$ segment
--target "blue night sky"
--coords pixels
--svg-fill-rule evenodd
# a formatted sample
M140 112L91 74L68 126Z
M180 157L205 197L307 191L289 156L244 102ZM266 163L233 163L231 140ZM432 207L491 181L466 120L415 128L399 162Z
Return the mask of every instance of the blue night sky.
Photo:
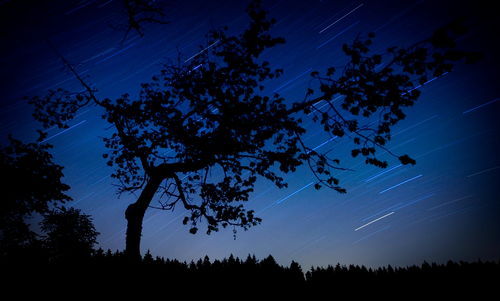
M491 4L469 1L458 6L452 1L381 1L371 0L349 1L286 1L268 0L263 5L277 21L272 34L284 37L287 43L264 52L264 58L285 71L284 76L267 84L268 88L293 101L301 99L311 82L310 72L341 65L346 61L340 47L360 34L377 33L373 50L382 51L391 46L409 45L430 35L434 29L461 15L466 15L469 32L458 41L462 48L484 52L484 59L476 65L458 65L455 70L420 87L422 95L416 105L406 111L408 117L393 129L393 139L388 147L395 153L408 154L417 160L416 166L401 166L396 158L383 154L391 165L385 169L378 169L350 157L351 143L344 139L331 139L305 118L307 144L335 153L344 166L354 170L340 172L338 176L349 193L343 194L324 188L318 191L314 189L314 177L306 167L285 177L290 187L280 190L263 181L259 182L248 206L264 219L262 224L247 231L239 230L235 241L231 228L208 236L202 231L193 236L181 222L186 213L181 207L172 212L150 209L145 216L142 244L143 253L148 249L155 255L190 261L208 255L211 259L255 254L259 259L271 254L283 265L294 259L306 267L331 264L400 265L420 264L425 261L500 259L500 202L497 189L500 182L500 149L499 22ZM43 1L29 5L30 1L17 1L26 5L5 17L3 11L0 35L0 77L2 88L0 107L0 136L3 143L9 133L25 141L33 141L40 126L31 117L32 109L22 96L44 95L48 89L60 87L77 91L82 89L43 40L49 40L99 91L97 97L115 98L126 92L136 96L141 82L146 82L162 68L160 64L177 59L178 53L186 60L207 46L204 36L208 30L228 24L231 33L242 31L248 20L244 10L248 1L219 1L165 0L168 25L147 25L143 39L133 32L121 43L124 33L115 28L126 22L117 0ZM51 129L47 141L54 145L53 154L57 163L64 166L65 182L71 186L72 205L91 215L98 231L100 248L124 249L125 225L124 210L137 196L126 194L116 195L116 184L110 177L111 171L102 155L106 150L101 138L112 133L97 107L90 106L81 110L69 130ZM0 1L2 7L13 1Z

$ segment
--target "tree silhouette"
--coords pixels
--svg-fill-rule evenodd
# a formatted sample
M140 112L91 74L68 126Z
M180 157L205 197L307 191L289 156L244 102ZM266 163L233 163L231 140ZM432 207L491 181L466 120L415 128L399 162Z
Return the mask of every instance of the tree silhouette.
M51 253L51 258L58 261L78 258L80 259L88 257L92 254L94 245L97 243L97 237L99 234L96 230L89 215L83 214L79 209L62 207L48 212L44 214L44 218L41 224L41 229L46 233L44 241L45 245Z
M140 37L144 37L144 26L148 23L166 24L170 23L165 19L165 13L161 6L155 1L149 0L122 0L122 4L124 9L127 16L127 23L124 37L122 41L126 40L130 32L131 31L135 31Z
M36 106L34 116L46 127L54 126L65 127L79 109L92 103L104 108L103 118L115 127L115 132L104 140L109 152L104 155L115 169L112 176L121 183L120 192L141 191L137 201L128 206L125 215L128 222L126 236L126 254L131 258L140 258L140 243L143 218L147 209L153 207L169 211L180 205L189 212L182 222L190 225L190 233L197 233L200 222L206 221L208 234L228 226L248 228L262 221L243 205L248 199L258 178L265 178L279 188L287 187L282 175L295 171L300 165L308 164L316 180L316 189L326 186L341 193L345 192L335 175L335 171L344 169L339 160L306 145L302 138L306 131L302 125L302 118L308 114L324 131L332 136L350 138L356 146L351 155L364 157L366 163L385 168L389 164L376 156L377 149L382 149L399 158L402 164L416 164L408 155L397 156L384 147L391 138L391 127L405 118L404 109L414 104L420 94L416 86L452 70L454 62L464 60L471 63L476 58L475 54L456 50L454 38L464 32L460 22L455 22L438 30L432 37L405 48L393 46L383 53L371 53L372 33L366 39L356 38L351 44L342 46L349 61L339 73L332 66L323 73L315 72L311 74L317 85L314 89L308 88L302 100L286 100L277 93L268 92L265 85L282 74L283 70L271 68L270 63L259 58L265 50L284 43L284 38L270 36L269 30L276 20L269 19L257 0L246 9L251 20L248 26L240 35L229 36L226 29L212 31L207 35L208 45L195 58L168 65L150 82L142 84L139 97L133 100L127 93L115 100L96 98L95 89L80 76L74 66L61 56L64 63L85 88L84 92L72 93L61 89L49 92L48 96L31 98L30 102ZM344 96L340 104L333 102L334 96ZM154 197L158 198L159 206L151 206ZM315 106L324 101L324 106Z
M47 151L52 147L48 144L30 143L24 143L9 136L9 144L5 146L0 146L0 170L2 175L1 188L3 195L0 204L0 250L2 256L15 255L16 249L22 248L32 243L36 237L25 220L36 214L42 214L47 213L51 205L64 203L72 199L65 193L70 187L61 182L63 168L52 161L52 155Z

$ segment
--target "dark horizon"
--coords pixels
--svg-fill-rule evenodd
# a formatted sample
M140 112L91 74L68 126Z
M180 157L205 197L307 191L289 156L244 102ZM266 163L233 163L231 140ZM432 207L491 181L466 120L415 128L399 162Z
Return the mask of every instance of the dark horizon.
M286 177L290 187L282 190L260 180L247 205L264 221L247 231L238 230L235 240L231 227L208 236L202 231L193 236L182 222L185 212L181 207L172 213L149 209L144 220L141 249L143 256L149 249L153 255L188 262L208 256L211 260L226 258L231 254L244 259L250 253L262 259L271 254L279 264L288 265L293 259L308 271L310 267L342 264L364 265L368 267L420 265L424 262L473 261L500 261L500 204L496 189L500 179L500 130L498 119L500 108L498 85L499 26L492 9L479 4L457 4L452 1L329 1L263 1L263 5L278 22L271 33L286 38L286 43L266 51L263 56L274 68L284 68L284 76L265 85L268 90L278 92L288 99L302 99L311 80L310 73L346 63L341 44L351 42L356 36L375 32L374 49L380 51L392 46L407 46L428 36L437 28L464 15L469 32L458 40L459 47L483 53L483 60L473 65L458 64L452 72L430 79L418 89L423 93L415 106L406 110L407 118L392 129L393 139L387 146L391 151L412 156L417 162L415 166L402 165L388 154L380 156L390 164L384 170L368 165L350 155L352 145L344 139L334 139L317 130L305 117L308 143L318 149L331 150L340 158L343 166L353 170L338 172L339 183L348 190L345 195L326 188L314 190L314 176L304 167ZM5 93L0 104L0 128L3 145L9 133L24 141L34 142L39 125L31 116L32 109L22 97L44 96L48 89L65 88L78 91L82 89L47 44L47 40L98 89L98 97L114 99L124 93L136 96L142 82L147 82L160 70L162 62L175 61L179 50L183 61L188 61L200 51L198 46L206 43L204 36L209 29L227 25L232 33L240 31L249 22L245 13L246 1L167 1L166 14L169 24L148 24L142 37L132 30L124 39L124 31L110 26L123 23L114 0L39 3L17 10L2 21L0 57L0 79ZM126 222L123 212L136 196L124 193L118 198L110 169L101 155L107 151L101 137L110 135L109 125L102 121L100 108L91 106L78 113L68 129L50 129L45 141L54 145L54 161L64 167L64 182L72 187L68 194L75 200L67 204L91 215L100 234L98 248L124 250Z

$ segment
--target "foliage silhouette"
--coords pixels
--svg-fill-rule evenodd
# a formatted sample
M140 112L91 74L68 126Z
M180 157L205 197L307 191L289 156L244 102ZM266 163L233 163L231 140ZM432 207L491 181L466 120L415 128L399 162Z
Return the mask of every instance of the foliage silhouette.
M53 162L53 157L48 151L52 146L48 144L38 143L24 143L9 136L7 146L0 146L0 169L2 173L2 179L1 188L4 194L0 207L0 262L5 263L32 264L39 264L48 261L59 261L89 258L94 251L94 247L98 233L95 229L90 216L84 214L78 209L61 207L72 199L65 193L71 188L62 182L63 172L63 167ZM31 226L41 217L40 231L34 231Z
M133 259L140 259L140 243L143 218L147 209L153 207L169 211L180 205L189 212L182 222L190 225L190 233L197 233L200 223L206 222L208 234L228 226L246 229L262 222L251 210L246 210L243 204L248 200L258 178L265 178L279 188L287 187L282 175L295 171L301 165L308 165L316 179L315 188L328 187L342 193L346 191L339 183L334 171L345 170L338 159L309 147L302 139L306 131L302 126L302 117L311 113L312 120L333 137L348 137L357 147L351 151L353 157L362 156L367 164L385 168L388 163L377 158L377 150L382 149L399 159L402 164L416 164L408 155L396 155L385 147L391 136L391 128L405 117L404 109L413 105L419 96L418 85L452 70L453 64L458 61L475 62L477 54L456 50L454 39L465 32L459 20L437 30L433 36L408 47L391 47L384 53L371 53L370 48L374 35L370 34L366 39L357 38L350 44L342 47L349 61L340 73L330 66L324 74L315 71L310 74L317 84L317 88L307 90L303 100L286 100L277 93L268 93L265 85L282 74L283 70L271 68L270 63L259 58L265 50L284 43L284 39L271 36L269 32L275 20L269 19L258 1L253 1L247 9L250 20L248 27L240 35L229 36L226 29L212 31L207 35L208 47L203 47L198 56L173 64L169 64L149 83L142 84L139 97L132 100L127 93L115 100L96 98L96 89L82 78L73 65L60 55L63 62L85 88L83 92L73 93L60 89L50 92L44 97L33 97L29 100L35 107L34 117L46 127L56 126L65 128L80 108L94 103L104 109L103 118L115 127L115 132L104 140L109 152L104 155L115 169L112 176L122 184L120 192L140 192L138 200L127 208L126 254ZM333 102L334 96L344 96L339 106ZM160 205L154 207L151 202L156 196ZM223 175L219 177L209 176L219 170ZM324 101L323 109L315 105Z
M51 260L66 260L73 257L77 258L81 260L90 256L93 252L93 248L97 241L97 237L99 234L95 229L90 216L82 213L79 209L62 207L44 214L44 218L41 224L41 229L46 233L44 239L45 246L50 250Z
M20 252L24 247L35 246L36 234L31 230L26 220L36 214L44 214L49 212L51 206L64 203L72 199L64 193L71 187L61 182L63 168L52 161L52 155L47 151L52 147L48 144L30 143L24 143L9 136L9 144L5 146L0 146L0 170L2 174L1 188L3 195L0 204L0 252L2 257Z

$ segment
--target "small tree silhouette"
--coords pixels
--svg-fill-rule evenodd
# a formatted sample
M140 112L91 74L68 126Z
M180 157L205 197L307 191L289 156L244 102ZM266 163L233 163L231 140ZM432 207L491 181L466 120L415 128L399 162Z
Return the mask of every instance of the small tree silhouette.
M463 33L463 28L456 22L440 29L430 38L405 48L391 47L384 53L371 54L372 34L366 39L357 38L352 44L342 46L349 60L339 75L331 66L322 76L318 71L311 74L318 86L317 90L308 89L303 100L287 101L277 93L268 93L264 84L282 75L283 70L271 68L270 63L259 58L265 49L284 43L284 39L270 36L269 30L275 21L268 18L258 1L253 1L247 10L250 20L249 27L238 36L228 36L226 29L213 31L208 34L208 46L192 59L168 65L149 83L142 84L139 99L131 99L127 93L115 100L97 98L93 87L84 80L67 60L60 56L65 64L85 88L85 92L73 93L61 89L49 92L48 96L31 98L31 103L35 105L34 117L46 127L54 126L65 127L80 108L92 103L105 109L104 117L117 131L103 141L110 152L104 155L110 165L116 168L113 175L122 185L120 192L141 191L137 201L127 208L126 254L131 258L139 259L143 217L150 206L168 211L182 205L189 213L182 222L191 225L190 232L196 234L200 221L207 222L207 234L229 226L248 228L262 221L242 205L248 199L258 178L267 179L279 188L287 187L282 175L294 171L302 165L307 163L316 179L315 189L326 186L339 192L345 192L335 175L335 170L344 170L338 159L307 146L302 139L306 131L302 126L301 113L311 113L312 119L333 137L348 137L357 145L351 155L364 157L366 163L385 168L388 163L377 158L376 151L381 148L398 158L402 164L415 164L414 160L406 155L397 156L384 147L391 138L391 127L405 118L404 109L414 104L420 94L416 87L429 79L450 71L455 61L473 62L475 55L455 49L454 37ZM344 97L340 104L332 102L336 95ZM376 124L367 121L374 116L381 116ZM154 196L158 197L159 206L151 206ZM217 170L222 176L209 176ZM317 107L323 101L325 106Z
M52 210L44 215L44 219L41 223L41 229L46 233L44 241L51 254L53 260L61 260L90 257L94 251L93 246L97 243L96 239L99 234L96 230L89 215L83 214L79 209L63 207L55 210Z

